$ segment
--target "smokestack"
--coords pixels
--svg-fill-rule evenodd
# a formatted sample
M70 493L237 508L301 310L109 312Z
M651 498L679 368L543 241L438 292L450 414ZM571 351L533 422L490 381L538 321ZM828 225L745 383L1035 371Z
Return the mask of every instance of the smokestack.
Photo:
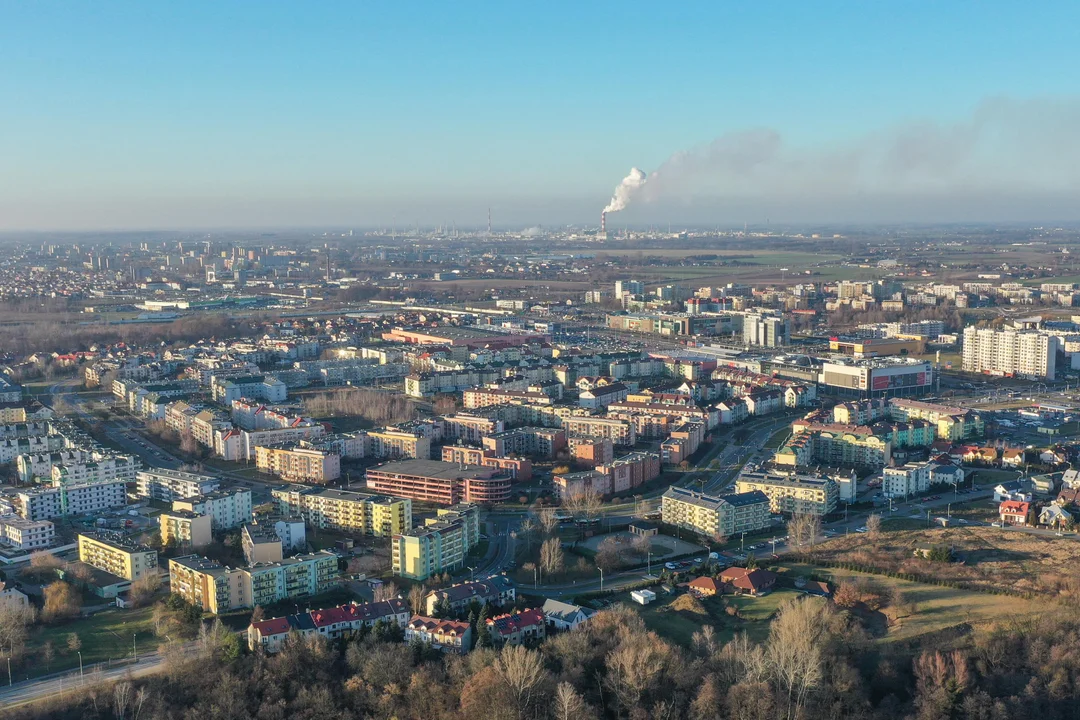
M601 235L606 235L606 211L602 211L601 218L601 226L600 231Z

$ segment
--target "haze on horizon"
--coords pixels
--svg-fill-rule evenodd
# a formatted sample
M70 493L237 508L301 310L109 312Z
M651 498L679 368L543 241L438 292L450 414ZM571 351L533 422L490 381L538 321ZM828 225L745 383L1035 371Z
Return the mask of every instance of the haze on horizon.
M1071 35L1080 7L1024 7L1005 2L953 7L779 3L763 9L694 2L674 8L629 4L617 13L570 3L516 6L364 8L346 4L260 6L257 12L202 1L172 7L123 2L78 6L44 2L0 8L0 97L0 231L302 226L483 225L490 206L498 225L596 224L615 186L633 165L650 174L624 211L608 218L609 227L661 224L987 222L1080 220L1080 91L1073 75L1080 53Z

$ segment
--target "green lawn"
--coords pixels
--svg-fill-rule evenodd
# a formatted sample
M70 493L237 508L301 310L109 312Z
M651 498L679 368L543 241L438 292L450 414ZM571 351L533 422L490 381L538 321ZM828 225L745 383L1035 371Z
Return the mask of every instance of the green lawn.
M741 595L728 596L724 599L731 604L738 608L740 618L747 621L760 622L771 620L780 606L802 595L802 594L792 589L782 588L761 597L756 597Z
M468 558L477 559L483 558L487 553L490 542L489 540L480 539L470 550Z
M1008 470L979 469L975 471L975 483L978 485L995 485L1002 482L1016 479L1019 475L1016 471ZM970 486L968 480L964 485Z
M791 434L791 430L790 427L785 427L774 433L764 445L765 448L774 450L779 449Z
M98 613L90 617L62 625L43 627L31 637L28 649L31 658L30 665L21 671L23 675L32 677L80 666L77 653L68 651L68 636L73 632L78 634L82 644L81 651L84 665L115 659L131 658L133 634L136 648L140 653L156 650L160 640L154 636L152 624L152 606L134 610L110 610ZM48 666L41 658L41 650L46 642L52 642L56 658Z

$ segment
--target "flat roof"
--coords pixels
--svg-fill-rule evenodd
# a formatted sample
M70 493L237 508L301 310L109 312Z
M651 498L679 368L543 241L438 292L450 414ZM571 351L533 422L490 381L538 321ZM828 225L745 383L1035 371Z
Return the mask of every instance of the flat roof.
M487 467L470 467L462 468L458 464L431 460L413 459L391 462L368 469L368 474L373 472L387 474L409 475L449 480L463 478L486 478L491 476L492 469Z

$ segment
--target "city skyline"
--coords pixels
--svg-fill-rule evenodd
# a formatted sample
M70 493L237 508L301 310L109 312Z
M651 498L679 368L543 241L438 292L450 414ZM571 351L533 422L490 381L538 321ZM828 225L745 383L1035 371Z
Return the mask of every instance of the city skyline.
M673 224L1070 221L1079 218L1080 158L1069 134L1080 114L1077 90L1069 71L1078 54L1066 35L1078 11L1070 6L1021 9L1001 2L976 7L891 8L785 4L762 10L693 4L662 10L630 5L617 10L560 3L530 10L491 4L469 8L371 9L332 4L313 9L271 4L254 15L201 2L174 9L115 2L86 9L40 3L0 9L0 58L8 69L0 83L12 110L0 118L0 147L8 165L0 177L0 230L62 230L427 225L483 226L489 206L500 225L596 224L618 181L634 166L660 175L630 207L608 220L610 228Z

